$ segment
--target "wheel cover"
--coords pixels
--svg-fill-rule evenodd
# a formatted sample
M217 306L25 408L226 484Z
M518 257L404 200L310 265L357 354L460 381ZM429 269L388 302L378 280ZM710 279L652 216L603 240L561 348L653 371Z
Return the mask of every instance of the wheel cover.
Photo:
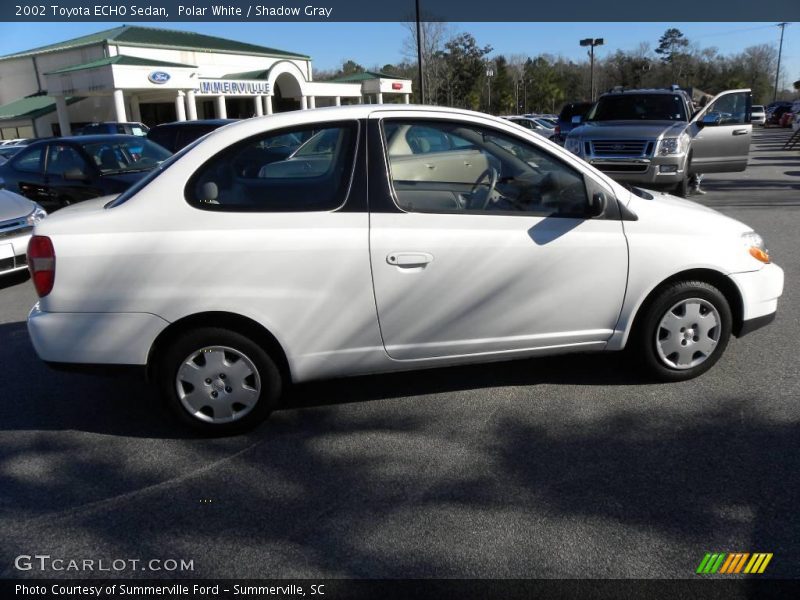
M222 424L239 420L251 412L258 402L261 390L260 376L254 363L241 351L225 346L210 346L199 349L188 356L179 366L175 381L177 394L185 410L192 416L207 423Z
M722 320L716 307L706 300L698 298L689 298L676 303L664 314L656 330L655 337L656 348L660 359L665 365L673 369L684 370L696 367L710 358L716 349L721 336Z

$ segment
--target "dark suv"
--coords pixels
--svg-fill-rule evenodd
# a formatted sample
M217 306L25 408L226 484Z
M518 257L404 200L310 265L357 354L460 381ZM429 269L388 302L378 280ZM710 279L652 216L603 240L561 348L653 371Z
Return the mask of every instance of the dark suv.
M567 135L573 127L572 117L576 116L580 116L583 120L594 104L591 102L571 102L564 105L558 116L554 135L551 139L562 145Z

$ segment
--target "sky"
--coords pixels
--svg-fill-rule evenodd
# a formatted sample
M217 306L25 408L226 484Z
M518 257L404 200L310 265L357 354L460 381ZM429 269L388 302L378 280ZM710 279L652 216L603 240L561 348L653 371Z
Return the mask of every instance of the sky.
M481 45L492 45L494 55L551 53L575 60L585 60L587 50L579 46L578 41L587 37L604 38L605 45L596 49L596 57L601 58L618 50L633 50L642 42L648 42L654 50L660 37L668 27L677 27L692 41L704 48L714 46L723 54L736 53L751 45L768 44L778 47L780 29L773 23L599 23L449 23L452 32L470 32ZM351 59L368 68L401 61L404 39L408 38L408 30L400 23L206 23L165 23L162 27L198 32L310 55L315 68L325 70L337 69L344 60ZM28 23L1 22L0 27L0 56L114 27L122 23L37 23L34 28ZM785 27L781 73L786 86L800 78L800 22Z

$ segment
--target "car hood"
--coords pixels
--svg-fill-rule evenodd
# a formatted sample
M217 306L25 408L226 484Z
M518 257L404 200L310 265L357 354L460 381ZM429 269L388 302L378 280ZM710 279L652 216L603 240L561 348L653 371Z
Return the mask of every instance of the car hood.
M651 224L662 231L666 228L679 232L696 233L702 235L740 235L746 232L753 231L751 227L737 220L727 216L709 207L664 192L649 190L642 190L653 199L642 198L629 192L630 199L627 205L639 218L647 224Z
M662 135L679 135L687 126L686 122L664 121L604 121L600 122L588 122L578 127L573 128L570 132L570 136L578 136L593 139L613 139L640 138L655 139Z
M33 202L17 194L7 190L0 190L0 222L11 220L28 216L32 211L34 207Z

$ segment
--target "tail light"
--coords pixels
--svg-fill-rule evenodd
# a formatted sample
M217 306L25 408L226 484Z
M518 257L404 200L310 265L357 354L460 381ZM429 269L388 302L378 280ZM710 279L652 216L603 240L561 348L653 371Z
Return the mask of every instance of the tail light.
M555 127L555 131L554 135L559 135L561 131L560 130L560 125L557 124Z
M52 242L49 237L34 235L29 241L27 253L29 270L37 293L40 298L48 295L52 290L55 278L55 254Z

